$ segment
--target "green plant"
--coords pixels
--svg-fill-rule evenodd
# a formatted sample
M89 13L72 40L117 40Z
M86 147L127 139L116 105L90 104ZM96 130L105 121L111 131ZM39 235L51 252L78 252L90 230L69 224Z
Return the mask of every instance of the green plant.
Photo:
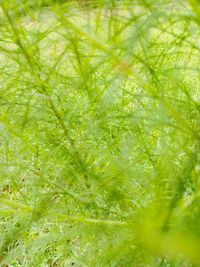
M26 1L2 0L0 4L0 69L0 103L1 107L0 120L0 148L1 180L0 185L1 195L0 202L1 230L0 255L1 264L12 266L174 266L199 266L200 258L200 219L199 199L200 147L199 114L200 110L199 91L199 14L200 7L198 1L148 0L144 1L88 1L86 5L81 5L76 1Z

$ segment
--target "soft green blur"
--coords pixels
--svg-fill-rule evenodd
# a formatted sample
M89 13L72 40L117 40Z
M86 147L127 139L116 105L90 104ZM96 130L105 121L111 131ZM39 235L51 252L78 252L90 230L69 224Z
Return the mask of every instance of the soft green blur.
M0 266L33 267L43 266L118 267L200 267L200 81L200 1L194 0L117 0L82 1L20 0L0 0L0 188Z

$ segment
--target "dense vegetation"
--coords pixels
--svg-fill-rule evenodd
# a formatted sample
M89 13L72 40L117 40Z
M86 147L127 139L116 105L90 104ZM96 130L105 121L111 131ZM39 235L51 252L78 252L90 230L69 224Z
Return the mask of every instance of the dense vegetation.
M0 258L1 266L21 266L25 267L52 266L72 266L165 267L200 266L200 100L199 96L200 60L200 4L197 0L85 1L50 1L0 0L0 172L1 176L0 183Z

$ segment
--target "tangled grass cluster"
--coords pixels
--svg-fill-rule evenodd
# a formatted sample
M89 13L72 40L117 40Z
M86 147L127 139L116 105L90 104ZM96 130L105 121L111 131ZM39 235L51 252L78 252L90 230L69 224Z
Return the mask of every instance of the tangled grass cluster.
M198 0L135 0L84 1L0 0L0 172L1 176L0 183L0 258L1 266L18 266L29 267L48 266L52 267L63 266L161 267L179 267L200 266L200 100L199 96L200 60L200 4Z

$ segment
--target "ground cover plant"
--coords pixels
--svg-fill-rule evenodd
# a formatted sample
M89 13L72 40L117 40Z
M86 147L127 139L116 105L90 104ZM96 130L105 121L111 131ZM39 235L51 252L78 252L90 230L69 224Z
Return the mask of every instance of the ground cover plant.
M200 266L200 100L199 96L200 36L200 3L196 0L187 0L93 1L46 1L0 0L0 7L0 209L0 258L1 266L108 266L165 267Z

